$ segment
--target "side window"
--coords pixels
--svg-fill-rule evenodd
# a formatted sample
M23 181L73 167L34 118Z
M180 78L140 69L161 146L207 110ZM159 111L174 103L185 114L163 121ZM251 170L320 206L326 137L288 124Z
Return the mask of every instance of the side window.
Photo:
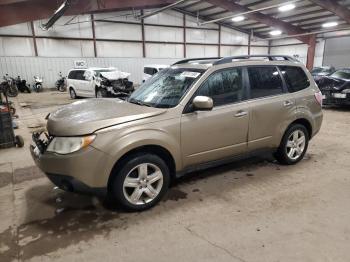
M307 76L302 68L293 66L279 66L280 69L284 78L289 92L296 92L306 88L310 85L310 82Z
M146 74L153 75L157 73L157 69L148 67L145 67L144 70L145 75Z
M80 80L85 80L84 76L85 70L77 70L76 72L75 79Z
M231 68L230 69L226 69L215 72L208 77L208 78L195 94L198 96L207 96L213 98L214 106L218 106L233 103L242 101L244 98L244 92L242 76L242 68Z
M247 67L248 71L250 83L250 93L251 98L255 98L271 96L276 95L283 93L283 83L279 73L276 67L272 66L259 66L255 67Z
M74 71L70 71L68 77L68 79L75 79L76 77L76 71L72 70Z
M92 78L92 73L89 71L85 71L84 75L82 76L84 76L84 80L90 81Z

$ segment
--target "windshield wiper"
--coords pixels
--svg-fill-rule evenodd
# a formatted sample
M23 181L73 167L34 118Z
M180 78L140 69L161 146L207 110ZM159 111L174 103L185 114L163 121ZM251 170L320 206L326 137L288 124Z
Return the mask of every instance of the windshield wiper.
M130 104L131 103L143 106L151 107L151 105L143 102L139 100L133 99L129 99L127 100Z

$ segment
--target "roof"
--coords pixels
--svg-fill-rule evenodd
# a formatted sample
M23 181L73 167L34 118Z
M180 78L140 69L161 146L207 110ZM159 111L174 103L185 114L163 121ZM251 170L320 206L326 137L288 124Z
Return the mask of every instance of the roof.
M126 1L104 0L104 5L96 5L96 0L85 0L83 1L73 1L64 15L76 15L84 13L93 13L154 8L165 7L173 4L172 9L194 17L198 17L200 21L207 21L234 15L241 13L246 13L244 21L234 22L230 19L226 19L216 23L218 24L238 30L246 33L252 33L256 36L262 38L270 38L269 32L274 29L279 29L286 34L292 35L316 32L322 29L323 22L337 22L340 26L331 28L334 29L346 26L350 26L350 0L305 0L293 1L271 0L189 0L180 2L177 0L130 0ZM36 20L44 19L50 17L62 1L32 0L5 0L0 3L0 26L15 24ZM291 2L292 1L296 8L281 13L275 5ZM308 37L298 35L297 39L307 42ZM210 24L201 27L206 28L210 28ZM265 9L273 5L276 7ZM36 13L32 10L39 10Z

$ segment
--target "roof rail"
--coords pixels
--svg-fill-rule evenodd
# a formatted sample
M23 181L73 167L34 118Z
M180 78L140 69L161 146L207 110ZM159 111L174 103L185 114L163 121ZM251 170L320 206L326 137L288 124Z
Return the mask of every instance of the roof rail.
M203 57L199 58L194 58L186 59L178 61L172 65L182 64L187 63L193 61L209 60L216 59L222 59L222 57Z
M227 63L231 63L233 59L241 59L260 58L268 58L270 62L271 61L275 61L280 60L277 58L282 58L287 61L291 61L295 62L299 61L290 56L284 55L244 55L240 56L235 56L225 57L213 63L213 65L218 65Z

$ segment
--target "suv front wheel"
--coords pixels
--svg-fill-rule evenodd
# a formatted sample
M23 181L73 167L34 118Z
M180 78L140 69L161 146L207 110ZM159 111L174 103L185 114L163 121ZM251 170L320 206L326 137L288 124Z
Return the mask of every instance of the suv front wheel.
M121 168L115 172L111 187L112 198L116 200L122 207L131 211L141 211L152 207L159 202L169 187L170 177L169 169L164 161L155 154L138 154L134 155L127 160Z
M303 125L299 124L295 124L291 126L285 133L282 140L280 145L275 155L276 158L281 164L290 165L294 164L300 161L304 156L308 148L309 136L307 129Z

